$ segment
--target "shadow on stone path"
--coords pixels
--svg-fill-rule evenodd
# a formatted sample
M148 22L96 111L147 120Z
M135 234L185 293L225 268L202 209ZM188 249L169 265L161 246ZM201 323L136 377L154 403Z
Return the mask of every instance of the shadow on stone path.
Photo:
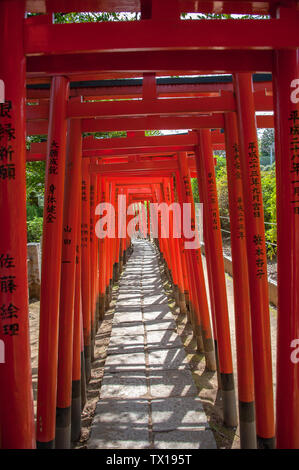
M152 244L145 240L135 240L133 253L120 279L118 299L116 304L110 341L107 352L104 375L101 386L100 398L97 404L87 447L95 449L185 449L216 448L214 436L209 427L200 399L196 397L197 392L181 340L176 331L176 324L168 306L168 300L163 288L156 250Z

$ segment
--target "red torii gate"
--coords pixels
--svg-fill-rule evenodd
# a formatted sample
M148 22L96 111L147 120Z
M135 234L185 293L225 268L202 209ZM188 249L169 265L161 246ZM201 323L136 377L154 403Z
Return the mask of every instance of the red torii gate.
M6 364L1 364L1 380L6 384L0 387L1 447L35 447L28 329L28 299L26 278L25 99L26 72L28 83L51 83L50 105L27 106L28 133L48 133L42 288L37 439L39 447L67 446L70 444L71 381L78 398L80 336L80 296L76 295L81 284L74 246L79 248L78 238L81 223L83 325L87 379L99 314L96 312L97 293L102 300L110 297L114 266L118 259L118 239L101 243L97 262L95 236L90 237L90 216L97 201L114 201L118 189L109 174L109 163L90 165L90 158L84 158L79 166L82 132L100 132L106 130L143 130L159 120L163 127L175 121L197 130L199 137L193 148L207 228L204 230L216 347L218 352L226 424L234 422L234 399L221 243L210 128L224 128L228 161L234 280L241 290L235 295L235 306L242 315L236 319L240 340L238 345L239 407L243 447L254 446L254 398L256 402L257 436L261 447L274 447L274 419L264 230L255 111L274 111L277 162L278 307L276 438L278 448L299 448L299 363L290 356L299 337L298 286L297 123L299 106L293 78L298 77L298 2L280 8L276 2L221 2L221 13L269 14L272 18L263 20L180 21L181 12L216 12L214 2L172 1L119 1L117 11L141 11L141 22L52 25L51 13L56 11L83 11L83 0L73 0L71 7L56 0L4 0L0 3L0 78L5 83L5 102L0 105L1 193L0 212L7 228L1 232L1 341L5 344ZM231 90L222 91L221 96L197 96L193 98L157 99L153 75L144 76L143 102L81 103L75 97L69 100L69 80L99 80L104 78L134 77L149 73L158 75L211 73L234 73L234 99ZM172 272L180 280L195 328L204 324L195 323L194 318L204 319L204 306L196 290L203 287L196 252L180 257L180 271L171 264L168 249L176 249L179 254L181 246L172 244L168 247L160 236L159 245ZM164 150L180 154L175 168L161 160L154 163L143 161L144 172L150 180L159 175L166 179L162 184L151 182L154 200L162 200L168 190L172 200L191 201L179 178L188 177L186 150L180 147ZM252 93L251 72L273 72L273 98L259 90ZM114 1L90 0L89 9L115 11ZM79 209L73 213L68 202L79 194L83 179L81 219ZM141 164L127 161L129 177L140 178ZM66 336L63 322L73 317L73 335ZM56 362L61 351L70 359L74 345L73 368L70 360ZM24 11L48 13L45 15L24 19ZM74 280L66 297L64 276ZM130 155L113 146L110 155ZM104 157L97 148L85 157ZM78 400L73 414L78 431ZM233 163L241 161L238 174ZM117 172L121 163L111 163ZM242 213L242 228L236 214ZM241 241L238 235L243 230L246 235ZM210 341L203 345L208 354ZM220 113L202 117L200 113ZM97 265L104 266L101 277ZM121 249L129 250L129 241ZM250 361L250 350L253 350L253 363ZM269 124L274 118L263 118Z

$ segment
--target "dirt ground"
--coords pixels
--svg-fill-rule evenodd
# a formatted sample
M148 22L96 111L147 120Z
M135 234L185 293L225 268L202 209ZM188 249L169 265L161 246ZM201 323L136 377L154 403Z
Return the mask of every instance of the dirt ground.
M218 447L223 449L240 448L239 428L227 428L222 425L222 410L221 395L218 390L216 372L205 371L205 363L204 356L198 353L196 342L193 336L191 326L186 316L182 316L176 306L170 285L164 273L164 266L160 265L161 273L165 291L169 299L169 306L175 318L179 335L180 334L198 391L198 395L201 399ZM110 308L106 313L103 321L100 325L95 342L95 359L92 365L92 374L87 390L87 401L82 414L82 430L80 440L72 445L74 449L86 448L86 444L89 437L90 429L95 410L96 404L100 396L101 383L104 373L104 368L111 331L115 304L118 293L118 283L113 287L113 296ZM32 366L34 398L35 411L36 413L36 402L38 354L39 306L39 302L31 302L30 307L30 323ZM228 299L231 335L236 394L237 396L237 383L236 350L233 296L233 285L232 278L226 274L226 279ZM272 345L274 392L275 388L276 344L276 309L270 307L270 314ZM203 256L203 262L206 276L205 258ZM206 277L206 286L208 282Z

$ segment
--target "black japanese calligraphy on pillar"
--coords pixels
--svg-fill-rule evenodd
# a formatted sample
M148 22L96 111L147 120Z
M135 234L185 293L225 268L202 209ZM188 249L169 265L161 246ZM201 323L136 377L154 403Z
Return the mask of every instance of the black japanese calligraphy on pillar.
M245 235L244 209L243 197L238 193L236 202L237 214L237 238L244 239ZM233 147L233 164L234 178L237 180L241 180L241 169L240 154L240 150L238 144L234 142Z
M248 146L248 154L250 173L250 183L252 191L251 195L252 199L251 204L252 202L253 215L256 219L261 217L262 202L262 198L260 178L259 158L258 153L257 146L256 142L250 142ZM262 279L266 275L265 266L265 240L264 233L256 233L253 237L253 241L255 252L256 276L257 274L258 279Z
M90 186L90 242L93 243L93 234L94 216L94 211L95 197L95 193L94 186L92 183Z
M13 142L16 138L15 132L15 128L13 128L11 121L12 102L8 100L3 103L0 103L0 116L1 120L0 127L0 180L15 180L15 168L14 157Z
M81 223L81 247L83 248L87 248L88 236L88 232L89 232L88 228L88 224L85 224ZM87 201L86 186L86 182L83 178L82 183L81 190L82 202L86 202Z
M63 241L64 245L68 245L67 246L71 245L71 238L68 238L70 235L72 231L72 228L68 225L66 225L63 230L64 230L64 236Z
M295 110L290 112L289 121L291 121L289 129L290 143L289 152L290 150L290 169L292 189L292 198L291 203L293 207L293 213L299 216L299 152L298 154L299 146L299 117L298 112L299 111Z
M13 109L11 100L7 100L3 103L0 103L0 182L14 181L16 176L15 157L14 142L16 139L16 131L12 124L12 111ZM0 291L3 296L8 295L15 293L18 287L14 270L15 266L14 258L8 253L2 253L0 256ZM18 320L20 308L11 301L0 303L0 317L2 334L6 336L14 336L19 334L19 324Z
M56 217L56 197L55 192L56 188L54 184L51 184L49 187L48 197L47 198L46 217L46 222L48 223L52 223L55 221Z
M210 209L209 209L212 215L212 229L214 230L218 230L219 228L218 222L217 219L217 209L215 205L217 202L217 194L215 180L213 173L209 172L208 175L207 185L208 187L208 197L210 205Z
M50 151L49 173L49 175L58 175L58 162L59 146L55 141L54 139L51 144Z
M16 277L14 274L14 270L15 266L14 259L10 254L6 253L4 254L0 254L0 288L1 294L12 294L17 290ZM2 328L2 334L12 336L18 335L19 331L19 325L18 321L19 309L13 302L8 302L0 304L0 316Z

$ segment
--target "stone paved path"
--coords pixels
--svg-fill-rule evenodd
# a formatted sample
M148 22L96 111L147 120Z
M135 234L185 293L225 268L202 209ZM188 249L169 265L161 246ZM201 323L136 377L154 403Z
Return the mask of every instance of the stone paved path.
M158 262L158 256L152 244L144 240L135 240L134 251L120 280L119 293L114 316L113 324L99 400L97 405L87 448L108 449L185 449L216 448L215 440L209 426L200 400L196 397L197 392L181 341L176 331L176 325L168 306L167 297L163 289Z

